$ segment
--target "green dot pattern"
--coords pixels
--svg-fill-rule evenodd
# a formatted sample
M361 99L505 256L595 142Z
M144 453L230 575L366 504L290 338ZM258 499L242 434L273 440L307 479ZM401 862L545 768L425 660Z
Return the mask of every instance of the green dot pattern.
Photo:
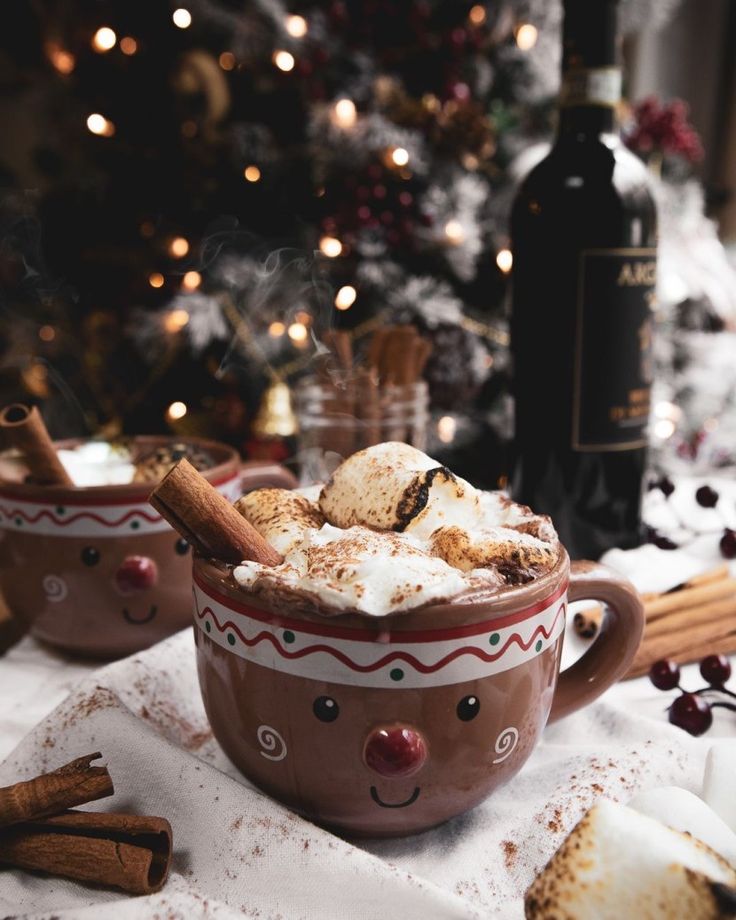
M542 640L540 638L536 643L535 648L535 652L540 652L542 648L543 644Z
M131 529L135 530L139 529L140 525L140 521L135 520L130 523Z
M56 512L58 515L62 515L66 513L66 508L62 506L57 506L56 508Z
M404 676L404 671L400 668L393 668L390 672L389 676L393 681L397 682L402 680Z
M489 638L489 643L493 646L497 645L500 640L500 633L492 633Z
M208 634L212 632L211 631L212 627L210 622L209 621L205 621L205 629Z
M295 634L289 630L285 630L283 634L283 638L285 643L290 644L295 641Z
M227 639L228 643L232 646L234 646L236 642L236 638L234 634L230 633L227 634Z

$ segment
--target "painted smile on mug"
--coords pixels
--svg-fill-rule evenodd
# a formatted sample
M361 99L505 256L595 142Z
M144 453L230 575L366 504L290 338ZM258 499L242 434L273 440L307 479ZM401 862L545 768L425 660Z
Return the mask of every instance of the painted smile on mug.
M142 615L134 616L128 608L123 608L122 615L127 622L134 625L141 625L150 622L156 615L158 610L157 605L151 605L147 613L143 613Z
M379 797L378 792L375 786L370 786L370 795L374 802L381 807L386 808L401 808L410 806L416 801L420 793L420 787L415 787L415 788L411 796L405 801L397 803L389 803L385 802Z

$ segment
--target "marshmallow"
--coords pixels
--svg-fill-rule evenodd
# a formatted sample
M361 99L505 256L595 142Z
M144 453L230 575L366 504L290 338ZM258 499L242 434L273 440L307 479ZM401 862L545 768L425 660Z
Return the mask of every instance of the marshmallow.
M494 568L507 584L523 584L551 569L557 560L557 549L529 534L502 527L489 528L469 532L458 526L440 528L433 533L430 542L432 552L454 567L463 571L484 568Z
M70 449L59 449L57 453L59 458L75 485L79 487L123 484L133 482L136 468L127 449L102 441L90 441Z
M285 556L302 542L306 532L311 529L319 530L324 522L324 518L318 507L307 498L293 491L276 488L264 488L250 492L236 501L235 507L276 550Z
M736 790L734 790L734 781L736 777L736 740L723 739L714 742L707 753L704 776L703 791L703 797L709 806L714 809L732 830L736 833Z
M721 855L728 862L736 868L736 834L714 810L696 795L680 787L666 786L641 792L629 802L628 806L643 814L660 821L675 830L688 833ZM734 798L733 785L735 773L730 773L730 797Z
M385 442L355 453L337 468L320 494L320 507L329 523L344 528L357 524L381 530L406 531L425 539L438 527L457 523L466 525L480 518L479 493L470 485L414 447L400 442Z
M721 905L736 903L736 870L705 844L632 809L604 799L586 813L524 895L526 919L563 917L567 920L620 920L623 916L641 920L714 920L727 914Z
M292 588L326 605L342 610L356 610L371 615L383 615L389 612L411 609L433 602L450 599L467 590L468 583L461 573L440 559L429 555L411 538L401 534L376 532L362 526L354 526L344 530L325 524L321 530L311 532L300 546L294 546L281 566L270 568L247 561L234 569L233 574L238 583L258 593L281 587Z

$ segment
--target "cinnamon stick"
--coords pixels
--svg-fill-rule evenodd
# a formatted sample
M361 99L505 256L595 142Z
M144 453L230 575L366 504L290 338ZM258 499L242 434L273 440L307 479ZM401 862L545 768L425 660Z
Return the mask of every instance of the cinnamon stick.
M269 566L275 566L283 563L283 557L261 535L184 457L175 465L150 494L148 501L183 537L203 555L232 563L250 560Z
M687 663L698 659L702 649L709 649L702 654L715 653L717 647L721 649L732 647L732 651L736 650L736 623L733 616L728 616L715 622L697 623L674 632L647 638L646 634L626 677L633 677L647 673L653 663L663 658L673 659L679 663Z
M594 607L575 613L573 620L573 628L577 635L585 639L593 639L599 632L603 614L602 607Z
M4 408L0 414L0 428L3 432L6 443L20 451L28 468L30 480L37 484L73 486L74 484L59 458L37 407L30 408L21 404L13 404Z
M653 600L644 603L644 608L647 621L653 620L679 609L696 606L728 596L736 602L736 579L730 578L722 578L717 580L698 584L662 594Z
M52 772L0 789L0 828L57 813L68 808L112 795L114 791L112 781L106 766L92 766L91 762L103 756L99 751L76 759Z
M118 888L132 894L147 894L160 890L168 876L172 851L172 834L169 822L159 817L69 811L57 816L19 824L0 832L0 862L18 868L36 870L94 884Z
M697 624L711 623L727 617L736 627L736 604L733 599L726 598L716 600L709 603L678 609L655 619L646 625L644 637L645 641L656 636L679 632Z
M689 579L684 586L692 587L718 581L729 577L729 565L725 563L712 569L694 576Z

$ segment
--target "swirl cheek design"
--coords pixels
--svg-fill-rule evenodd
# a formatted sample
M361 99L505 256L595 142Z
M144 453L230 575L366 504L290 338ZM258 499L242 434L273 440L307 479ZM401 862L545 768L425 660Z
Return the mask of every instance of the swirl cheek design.
M64 600L68 594L68 588L64 579L59 576L53 575L45 575L42 581L42 586L47 599L52 602L59 602Z
M284 759L287 754L287 747L285 742L280 733L270 726L266 725L261 725L257 731L257 738L260 745L264 750L260 750L261 756L271 761L279 761Z
M496 740L494 748L495 752L499 756L492 761L493 764L498 764L505 760L513 751L518 743L519 733L515 727L509 727L501 731L501 732Z

